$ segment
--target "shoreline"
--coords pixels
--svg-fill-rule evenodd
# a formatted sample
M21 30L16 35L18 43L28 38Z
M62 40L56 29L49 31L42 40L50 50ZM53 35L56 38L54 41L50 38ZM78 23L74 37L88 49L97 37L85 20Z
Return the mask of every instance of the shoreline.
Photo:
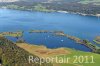
M66 34L63 31L47 31L47 30L30 30L29 33L52 33L52 35L54 35L54 36L62 36L68 38L68 39L75 41L76 43L86 46L87 48L91 49L91 52L94 52L94 53L99 53L99 52L97 52L100 48L98 48L96 45L92 44L90 41L84 39L81 39L75 36L73 36ZM14 37L17 37L19 34L21 36L23 35L22 32L3 32L3 33L1 33L2 36L4 35L4 36L14 36ZM24 42L23 40L18 41L17 43L20 43L20 42L23 43ZM3 35L2 34L3 34Z
M13 9L5 7L1 7L0 9L7 9L16 10L25 11L29 11L34 12L34 11L38 12L42 12L51 13L55 12L59 13L70 14L74 14L84 16L91 16L100 17L100 14L95 14L97 15L92 14L88 14L77 12L70 12L61 10L57 11L56 10L52 11L40 11L28 9L23 10L19 9Z
M88 14L77 12L76 13L74 12L62 11L56 11L59 13L63 13L67 14L65 13L72 14L76 14L84 16L91 16L100 17L100 14L95 14L97 15L92 14Z

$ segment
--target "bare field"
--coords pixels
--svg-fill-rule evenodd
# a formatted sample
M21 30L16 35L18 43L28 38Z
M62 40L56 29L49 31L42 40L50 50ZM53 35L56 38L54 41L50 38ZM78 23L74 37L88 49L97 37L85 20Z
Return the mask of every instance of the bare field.
M48 57L58 55L64 55L65 54L66 55L71 53L71 52L63 48L53 49L49 49L44 46L38 46L24 43L17 43L17 47L18 46L33 54L34 54L40 57Z

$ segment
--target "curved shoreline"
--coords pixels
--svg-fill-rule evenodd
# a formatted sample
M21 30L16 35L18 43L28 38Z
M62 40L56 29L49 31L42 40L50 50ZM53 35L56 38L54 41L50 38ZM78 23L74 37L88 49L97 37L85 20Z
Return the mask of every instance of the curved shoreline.
M81 39L77 37L68 35L69 34L66 34L62 31L55 31L41 30L30 30L29 33L52 33L52 35L57 36L63 36L69 39L74 41L79 44L81 44L87 47L93 51L91 52L98 53L100 54L98 50L100 50L100 47L97 46L93 44L89 41L84 39ZM14 37L18 35L21 35L22 37L23 33L24 32L5 32L2 34L6 34L1 36L7 36L5 35L9 36L13 36L14 34Z
M84 39L81 39L77 37L68 35L69 34L66 34L62 31L52 31L40 30L33 30L33 33L50 33L50 32L54 34L55 35L59 36L63 36L72 40L76 42L77 43L81 44L91 49L92 51L92 52L100 54L100 52L97 50L100 50L100 47L97 46L93 44L89 41ZM32 31L32 30L31 29L31 31Z
M34 12L32 11L41 12L51 13L55 12L59 13L63 13L68 14L66 13L70 14L74 14L84 16L91 16L100 17L100 14L95 14L97 15L91 14L87 14L79 12L74 12L62 11L55 11L57 10L51 11L41 11L33 10L29 9L31 10L27 9L23 10L19 9L8 8L4 7L6 8L0 8L1 9L9 9L16 10L25 11L29 11Z

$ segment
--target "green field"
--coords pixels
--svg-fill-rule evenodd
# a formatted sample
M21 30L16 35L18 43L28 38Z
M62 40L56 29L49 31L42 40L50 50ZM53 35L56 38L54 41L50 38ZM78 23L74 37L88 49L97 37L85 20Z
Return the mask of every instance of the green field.
M86 4L90 4L91 3L95 5L100 5L100 0L82 0L78 3Z
M57 63L55 59L53 62L53 66L99 66L100 62L99 63L100 59L100 54L93 53L91 52L87 52L79 51L74 49L66 48L51 49L49 49L44 46L40 46L32 45L24 43L19 44L21 43L17 44L17 47L18 45L21 49L22 48L32 54L34 54L40 57L46 57L44 58L48 57L51 58L49 57L53 58L57 58L55 57L62 59L60 58L67 59L68 57L71 58L67 64L67 62L65 63ZM79 59L79 58L75 61L79 63L74 63L74 60L77 59L73 56L82 57L80 56L84 57ZM59 59L56 60L59 61ZM83 60L85 61L82 61Z
M100 64L99 60L100 62L100 55L98 54L87 52L85 52L74 50L69 49L70 52L71 50L71 54L66 55L60 55L57 57L64 57L65 56L66 58L69 57L72 59L68 62L70 63L62 63L58 65L61 66L99 66ZM83 56L84 58L83 57L84 61L82 63L78 62L78 61L82 61L82 59L79 60L79 59L76 60L76 58L72 58L75 56L80 57L78 56ZM86 57L87 56L89 58L87 59L89 62L90 63L86 62L85 56ZM91 55L93 58L93 62L95 63L91 63L91 57L90 59ZM79 63L75 63L74 64L75 59L76 61L77 62ZM67 50L68 50L68 49L67 48Z

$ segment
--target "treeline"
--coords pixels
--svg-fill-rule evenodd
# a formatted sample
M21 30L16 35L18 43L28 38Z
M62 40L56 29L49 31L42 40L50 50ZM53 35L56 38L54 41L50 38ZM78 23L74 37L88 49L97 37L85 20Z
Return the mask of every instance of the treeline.
M41 4L43 5L49 9L51 9L59 11L60 10L65 11L78 13L89 14L94 14L92 15L100 14L100 6L99 5L85 4L86 5L77 3L73 2L69 3L71 2L67 3L45 3Z

